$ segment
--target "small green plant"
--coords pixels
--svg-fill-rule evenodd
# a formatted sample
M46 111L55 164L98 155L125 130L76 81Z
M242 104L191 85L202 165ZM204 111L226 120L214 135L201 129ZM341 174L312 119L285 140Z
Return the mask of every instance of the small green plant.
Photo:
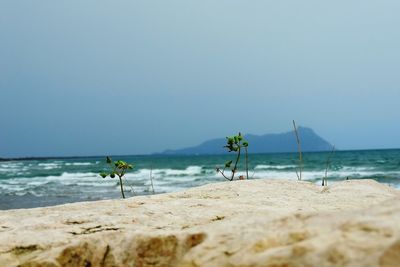
M118 175L119 180L122 197L125 198L125 197L122 178L128 170L132 170L133 169L133 165L132 165L120 160L113 162L113 161L110 157L106 157L106 161L109 165L111 170L110 172L103 172L99 175L103 178L107 178L105 177L110 176L110 178L114 178Z
M236 135L231 137L226 137L227 141L227 143L224 147L229 151L227 152L233 152L237 153L234 165L232 166L233 160L227 161L224 167L221 171L221 168L217 167L216 170L219 173L226 179L230 181L232 181L234 178L237 171L238 165L241 156L241 152L243 148L245 150L246 172L246 177L248 180L248 149L249 143L243 139L243 138L240 132ZM231 175L229 176L228 177L225 173L226 168L231 170Z

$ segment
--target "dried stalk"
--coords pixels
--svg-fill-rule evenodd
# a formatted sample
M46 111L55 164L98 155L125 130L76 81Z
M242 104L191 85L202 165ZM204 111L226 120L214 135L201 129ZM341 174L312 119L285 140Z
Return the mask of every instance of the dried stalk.
M298 145L299 161L299 172L298 174L296 170L296 172L298 179L298 180L302 180L302 174L303 162L302 158L301 145L299 136L295 121L293 119L293 124L296 137L297 145Z
M152 193L155 194L155 192L153 182L152 170L152 166L151 165L150 174L150 178L152 190Z
M335 147L333 144L332 150L328 156L326 163L325 177L323 178L322 182L322 186L327 186L327 175L330 162L331 158L332 158L335 151Z
M246 169L246 177L247 181L249 179L248 168L248 150L246 146L245 149L245 155Z

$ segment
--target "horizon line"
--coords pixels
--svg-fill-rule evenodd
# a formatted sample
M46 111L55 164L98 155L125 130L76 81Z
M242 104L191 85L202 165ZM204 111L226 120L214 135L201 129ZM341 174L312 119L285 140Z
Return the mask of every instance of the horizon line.
M0 157L0 161L20 161L39 160L62 159L70 159L91 158L101 158L109 156L112 157L132 157L149 156L176 157L199 156L210 156L225 155L229 153L213 154L176 154L176 155L157 152L158 153L138 154L128 154L102 155L72 156L32 156L10 157ZM336 152L347 152L366 151L370 151L393 150L400 150L400 148L371 148L369 149L337 149ZM291 152L276 152L254 153L248 153L253 155L276 154L299 153L296 151ZM330 152L323 150L321 151L302 151L302 153L313 153Z

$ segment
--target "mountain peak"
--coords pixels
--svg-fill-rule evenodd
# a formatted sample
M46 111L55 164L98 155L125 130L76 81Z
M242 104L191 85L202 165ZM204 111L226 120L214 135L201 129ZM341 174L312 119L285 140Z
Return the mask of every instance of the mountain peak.
M294 130L288 132L275 134L253 135L255 134L245 134L244 138L249 141L249 153L272 153L297 152L297 145ZM218 154L223 154L227 153L223 147L226 141L224 137L215 139L208 140L196 146L175 150L166 150L161 154L176 155L195 155ZM321 137L315 133L313 129L307 127L299 126L298 129L299 135L301 142L303 152L322 151L329 151L332 149L332 145Z

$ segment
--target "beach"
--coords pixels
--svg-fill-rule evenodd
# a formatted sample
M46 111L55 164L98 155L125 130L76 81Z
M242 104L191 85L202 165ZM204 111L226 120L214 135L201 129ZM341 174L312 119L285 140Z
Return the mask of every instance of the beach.
M0 266L214 266L397 266L400 261L400 193L396 190L372 180L353 180L337 182L327 187L323 187L308 181L260 179L210 184L173 193L119 199L77 203L41 208L0 211Z
M400 1L74 1L0 1L0 74L0 267L362 267L400 267L400 126L399 122L400 78Z

